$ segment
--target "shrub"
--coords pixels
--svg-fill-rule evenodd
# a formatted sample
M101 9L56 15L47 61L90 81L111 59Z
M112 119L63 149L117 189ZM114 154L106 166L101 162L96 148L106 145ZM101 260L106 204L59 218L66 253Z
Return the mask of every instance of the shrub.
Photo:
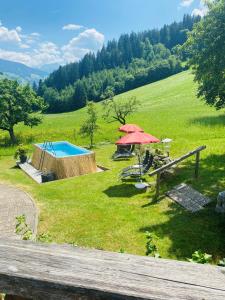
M204 264L209 263L212 259L212 255L205 253L200 250L197 250L199 251L195 251L192 255L192 258L187 260L190 262Z
M225 258L223 258L223 259L219 261L218 266L225 267Z
M146 240L147 238L146 247L146 256L151 256L159 258L160 256L158 252L158 248L157 247L153 242L153 238L151 233L147 231L145 234L146 234Z
M15 153L14 156L15 159L26 156L28 152L28 150L29 150L27 146L25 146L22 144L20 144L17 148Z

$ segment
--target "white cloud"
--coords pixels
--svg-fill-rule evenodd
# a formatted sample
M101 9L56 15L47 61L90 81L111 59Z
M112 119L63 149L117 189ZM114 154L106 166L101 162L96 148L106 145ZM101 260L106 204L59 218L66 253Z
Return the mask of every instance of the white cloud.
M102 48L104 41L104 35L96 30L97 29L91 28L93 29L88 29L84 31L77 36L70 40L68 44L63 46L61 50L62 50L63 56L65 61L68 62L76 61L83 57L86 53L91 52L95 52L100 49Z
M54 43L49 41L45 42L41 42L41 36L39 33L35 32L28 34L21 34L22 28L18 26L16 29L10 30L0 25L0 41L14 41L15 44L10 50L6 49L0 48L0 58L9 60L14 61L20 62L32 67L40 67L46 64L64 64L80 60L86 53L91 52L95 52L103 47L104 39L104 35L93 28L91 29L87 29L80 33L69 41L68 43L60 47Z
M32 67L37 67L41 66L45 64L50 64L55 63L62 64L64 61L62 57L61 53L57 46L53 43L49 42L45 43L40 44L38 48L30 51L24 52L14 51L10 51L2 49L0 49L0 58L8 60L20 62Z
M30 46L26 44L21 43L19 46L21 49L26 49L30 48Z
M20 62L28 65L30 64L31 56L25 53L14 51L10 51L2 49L0 49L0 58L8 60Z
M66 48L76 48L76 47L88 49L92 51L95 51L99 49L103 45L104 41L104 35L96 30L97 29L91 28L93 29L88 29L80 33L78 36L71 39L68 45L64 46L64 50L66 46Z
M0 26L0 41L3 42L10 42L17 43L21 42L21 39L19 34L16 29L11 29L13 30L8 29L8 28L1 25Z
M34 32L29 35L37 38L41 36L40 33Z
M16 29L17 32L21 32L22 30L23 29L19 26L17 26Z
M64 30L78 30L84 28L84 26L75 24L68 24L64 26L61 28Z
M199 16L204 17L208 12L208 7L206 5L204 0L200 0L199 7L194 9L192 12L192 15L197 16Z
M192 16L201 16L202 17L206 15L208 10L205 8L195 8L192 12Z
M182 0L180 4L180 6L185 7L189 7L194 1L195 0Z

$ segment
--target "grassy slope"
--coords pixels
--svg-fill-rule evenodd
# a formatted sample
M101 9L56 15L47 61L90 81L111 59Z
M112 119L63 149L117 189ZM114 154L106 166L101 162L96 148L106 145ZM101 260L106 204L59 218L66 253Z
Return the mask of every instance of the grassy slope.
M117 178L119 170L132 162L114 162L110 160L110 156L114 150L114 145L99 145L96 150L98 163L110 168L107 172L40 185L36 185L20 171L12 168L15 163L11 157L14 149L1 147L0 152L1 158L0 181L16 184L32 194L37 201L41 211L40 215L39 232L48 231L56 242L73 242L79 245L117 251L122 248L131 253L144 254L145 240L144 232L148 230L153 232L162 257L183 259L199 248L214 255L214 259L225 256L224 237L224 218L214 213L215 202L201 212L193 215L185 211L165 197L157 204L152 203L153 190L139 195L131 183L121 184ZM135 94L142 104L138 112L130 118L130 122L137 123L150 133L160 138L169 137L174 140L171 153L174 157L178 156L200 145L207 144L207 150L202 154L201 169L201 177L198 183L192 180L193 170L193 161L189 160L180 166L176 176L162 185L164 191L183 181L189 182L200 191L205 193L214 199L219 190L224 189L225 178L224 129L225 119L222 112L217 112L195 98L196 88L193 82L193 77L187 71L164 80L135 90L119 96L125 98ZM42 125L36 128L31 129L18 126L17 131L21 138L30 142L47 140L68 140L79 145L88 143L75 134L85 116L85 109L71 113L46 116ZM100 119L101 128L96 138L97 142L108 141L115 141L119 134L116 129L118 124L106 124Z

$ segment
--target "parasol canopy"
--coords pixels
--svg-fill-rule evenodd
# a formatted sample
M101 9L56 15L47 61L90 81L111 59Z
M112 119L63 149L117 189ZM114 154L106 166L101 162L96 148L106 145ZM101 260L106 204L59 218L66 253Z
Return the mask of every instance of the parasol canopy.
M120 131L128 133L139 132L144 132L144 130L137 125L135 124L126 124L124 125L119 128L119 132Z
M161 141L157 138L149 134L142 132L132 132L134 133L130 133L123 137L119 139L116 143L116 145L127 145L142 144L157 143Z

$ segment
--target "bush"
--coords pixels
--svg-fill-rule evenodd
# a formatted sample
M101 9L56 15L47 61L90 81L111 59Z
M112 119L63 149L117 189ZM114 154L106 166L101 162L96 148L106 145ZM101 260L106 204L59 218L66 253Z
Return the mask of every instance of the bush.
M147 231L145 234L146 234L146 240L147 238L146 247L146 256L151 256L159 258L160 256L158 252L157 246L153 243L153 238L151 233Z
M26 156L28 152L28 150L29 150L27 146L25 146L22 144L20 144L17 148L15 153L14 156L15 159Z
M223 259L219 261L218 266L225 267L225 258L223 258Z
M197 250L199 251L195 251L192 255L192 258L187 260L190 262L204 264L209 263L212 259L212 255L205 253L200 250Z

